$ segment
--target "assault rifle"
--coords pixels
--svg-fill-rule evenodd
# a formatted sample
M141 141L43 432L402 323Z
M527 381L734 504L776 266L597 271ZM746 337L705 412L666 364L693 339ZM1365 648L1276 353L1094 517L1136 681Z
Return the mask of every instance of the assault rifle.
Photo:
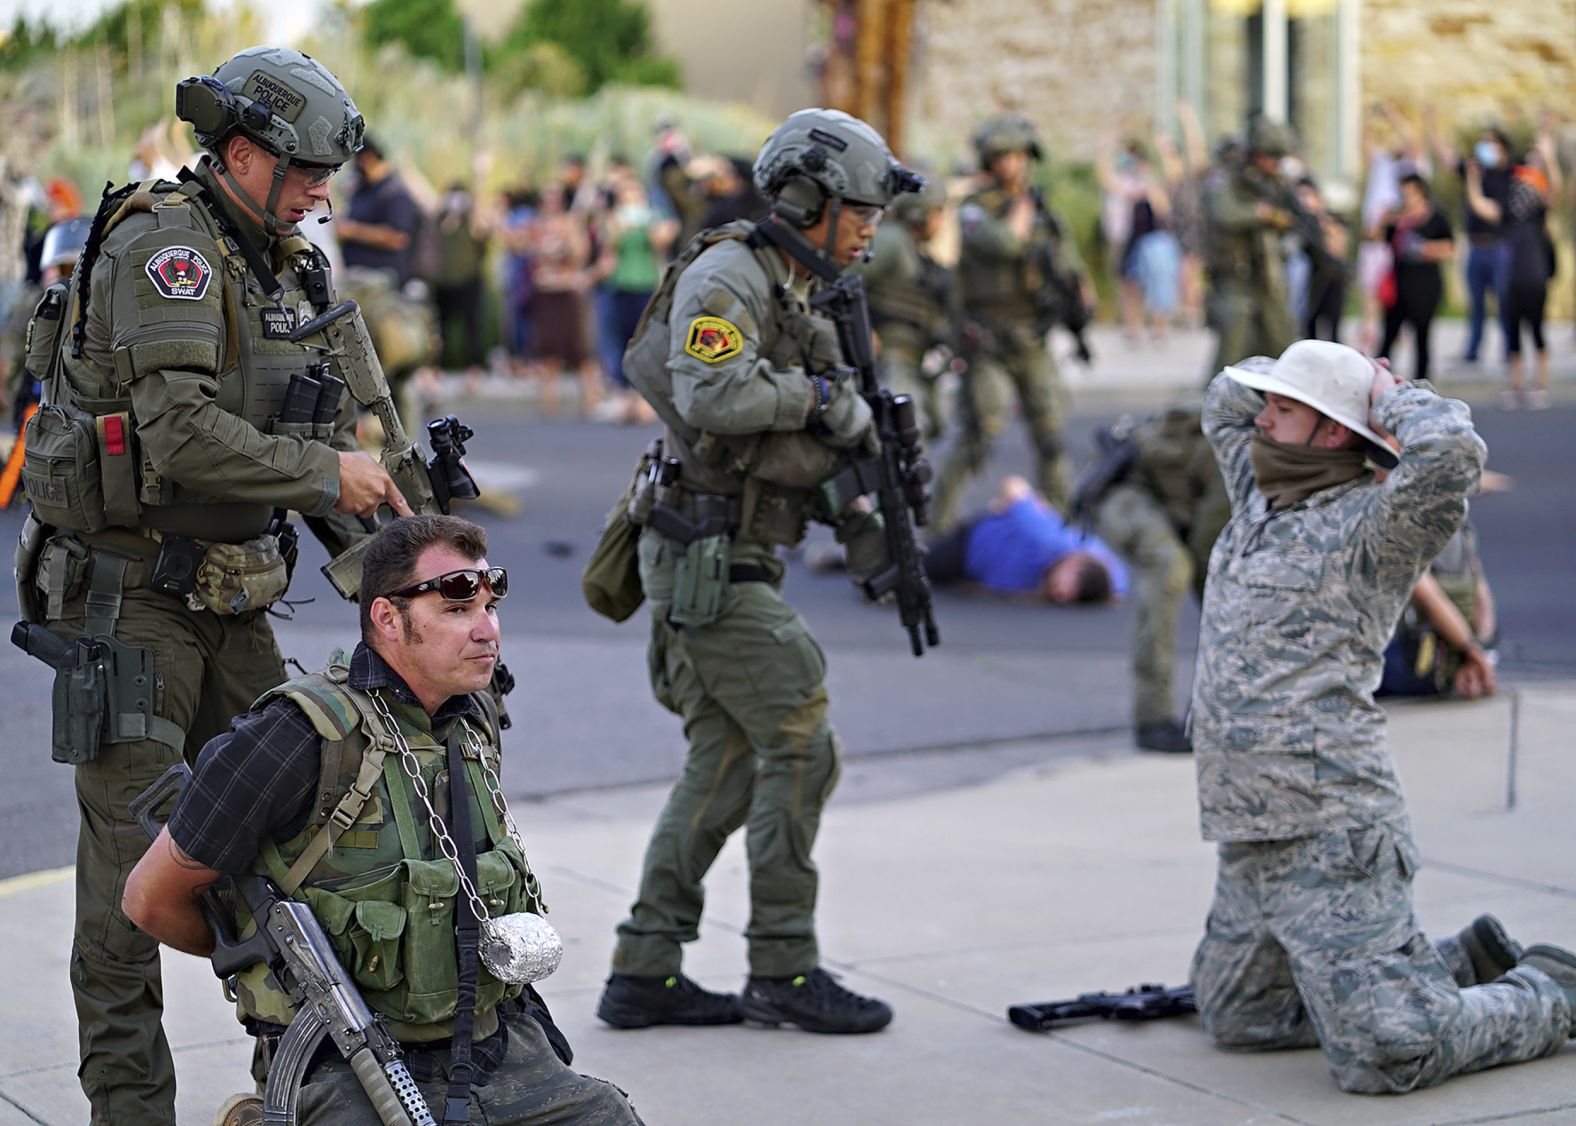
M871 411L880 449L876 454L852 453L845 468L833 480L829 491L840 498L874 494L885 526L888 567L862 584L866 597L873 601L893 595L916 658L939 643L930 585L913 527L929 524L928 484L933 472L923 456L916 407L910 395L896 395L879 385L873 352L869 314L862 278L838 271L774 215L756 224L757 236L782 249L823 281L824 287L811 298L811 305L834 320L844 359L859 380L859 390Z
M316 916L307 905L281 896L273 884L262 876L233 876L227 880L251 914L255 925L239 936L231 916L212 890L204 895L199 905L216 941L210 962L221 981L260 962L266 965L270 975L299 1008L281 1038L270 1065L263 1098L263 1126L295 1126L301 1082L321 1042L329 1037L352 1069L384 1126L436 1126L436 1122L400 1055L399 1046L367 1004L336 955ZM150 838L156 838L162 826L154 814L191 781L190 768L178 762L130 803L130 812Z
M1262 172L1249 165L1240 174L1258 199L1288 217L1291 232L1299 239L1308 254L1315 273L1322 276L1343 270L1342 263L1329 252L1321 219L1307 210L1296 196L1294 189L1279 178Z
M1013 1005L1007 1011L1008 1019L1017 1027L1030 1031L1046 1031L1058 1025L1097 1018L1124 1021L1143 1021L1195 1012L1196 1006L1191 985L1168 989L1162 984L1148 983L1132 987L1121 993L1085 993L1072 1000Z
M382 463L416 513L448 513L452 498L476 498L480 491L463 461L466 440L475 435L452 415L427 425L435 456L427 461L420 447L407 436L357 303L348 299L297 327L289 337L295 343L321 333L354 400L371 411L381 424L385 435ZM354 598L359 590L363 553L369 540L363 538L322 568L325 575L345 599Z
M1062 325L1074 339L1076 357L1086 368L1092 364L1093 356L1085 337L1085 331L1092 318L1093 310L1086 304L1078 273L1065 269L1059 254L1059 244L1067 235L1038 188L1032 187L1028 190L1041 220L1055 236L1055 241L1040 239L1031 243L1030 260L1040 277L1041 286L1033 295L1041 331L1048 332L1057 324Z

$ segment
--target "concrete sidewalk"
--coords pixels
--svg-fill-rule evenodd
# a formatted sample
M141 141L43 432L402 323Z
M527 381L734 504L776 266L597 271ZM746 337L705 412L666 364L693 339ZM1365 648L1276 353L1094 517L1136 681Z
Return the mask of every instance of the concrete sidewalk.
M1133 1026L1098 1022L1035 1036L1004 1020L1006 1006L1149 981L1182 983L1210 896L1214 854L1198 838L1191 760L1134 753L1124 741L1083 742L1076 758L1051 743L1016 748L1016 761L1038 763L972 786L873 801L868 794L903 792L902 772L919 766L895 756L856 764L827 813L816 854L824 875L820 917L826 961L855 988L890 999L898 1015L889 1031L855 1039L741 1028L614 1032L592 1017L616 925L628 904L648 831L665 792L655 787L584 793L516 807L567 949L564 964L543 990L577 1050L577 1066L628 1088L650 1124L791 1124L1168 1123L1418 1124L1576 1121L1576 1047L1549 1059L1459 1080L1399 1099L1339 1094L1316 1050L1253 1056L1213 1050L1192 1017ZM1576 683L1478 702L1396 706L1390 724L1426 866L1417 883L1418 914L1430 933L1451 932L1476 913L1492 910L1522 940L1576 944L1576 824L1569 807L1576 785ZM69 869L0 883L0 1012L0 1125L82 1123L87 1113L75 1081L75 1033L66 969L71 914ZM166 956L167 1030L177 1051L181 1123L205 1124L222 1098L242 1086L249 1047L202 960ZM711 987L736 989L744 974L745 860L736 838L712 870L708 916L685 969Z

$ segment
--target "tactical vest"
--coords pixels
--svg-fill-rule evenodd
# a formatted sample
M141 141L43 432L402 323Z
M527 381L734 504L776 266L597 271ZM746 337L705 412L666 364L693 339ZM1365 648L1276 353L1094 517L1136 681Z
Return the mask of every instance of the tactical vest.
M35 512L42 522L64 530L89 534L116 527L143 527L211 541L242 542L263 532L272 513L270 505L225 500L202 489L163 478L139 449L129 384L135 376L127 350L108 354L109 339L94 339L94 314L109 307L108 276L91 280L99 245L126 222L199 232L218 246L220 258L212 282L220 285L224 327L219 346L216 405L260 430L326 440L332 427L275 426L290 377L320 357L286 338L289 329L316 314L300 274L320 253L301 235L281 240L274 248L283 314L266 297L235 240L224 231L203 200L201 182L146 181L127 196L111 196L94 219L97 232L72 280L60 317L45 324L37 317L29 335L29 366L44 382L44 405L27 427L23 481ZM140 311L143 324L183 318L182 302L172 300ZM73 328L79 316L87 319L81 355L73 355ZM78 308L83 284L91 286L88 310ZM179 345L169 344L171 363L180 364ZM193 341L196 350L212 349L214 341ZM147 285L136 277L121 284Z
M1203 436L1197 411L1174 409L1140 426L1131 436L1139 452L1133 471L1133 478L1162 503L1172 524L1180 534L1185 534L1194 518L1194 507L1205 490L1197 475L1205 464L1217 474L1212 455L1200 459L1201 446L1208 455L1207 441Z
M1258 198L1245 178L1242 169L1235 169L1215 184L1206 196L1205 266L1210 279L1215 284L1232 281L1272 283L1271 275L1279 272L1280 256L1274 245L1280 234L1264 223L1244 230L1225 230L1214 221L1215 211L1222 207L1252 207Z
M803 430L724 436L704 432L689 424L674 406L671 371L667 367L672 327L668 321L678 280L703 253L724 242L748 243L763 275L763 285L778 293L767 323L760 324L761 358L778 368L800 367L815 372L840 362L840 356L827 353L824 341L831 338L774 278L783 270L775 248L751 244L754 223L738 221L697 234L669 267L644 312L624 355L624 371L632 386L647 400L667 427L663 454L680 462L679 491L741 498L739 537L756 542L790 544L800 541L815 487L838 471L844 454L825 446Z
M1053 280L1050 266L1056 260L1062 235L1060 223L1049 209L1041 207L1030 241L1020 254L1009 257L988 256L971 250L966 241L957 266L957 277L963 303L969 314L990 321L1036 322L1041 318L1036 296L1047 290ZM1005 221L1013 200L998 187L989 187L968 197L959 209L978 206L992 222Z
M867 280L867 297L873 328L890 336L893 326L918 333L921 347L945 340L950 332L950 316L943 298L949 279L945 270L921 252L911 231L901 224L878 228L875 253L890 256L900 264L897 270L884 273L874 280Z
M282 696L300 707L321 738L320 780L311 817L299 834L280 844L266 838L255 869L297 900L309 904L370 1007L387 1019L392 1035L405 1042L448 1040L459 994L454 913L463 896L454 864L442 855L391 732L366 695L347 687L348 666L336 662L320 673L293 680L264 695L255 707ZM461 718L472 825L491 845L477 854L477 891L493 916L522 911L543 914L540 889L524 855L509 837L488 792L483 765L497 773L499 754L493 734ZM433 804L445 815L450 792L445 751L412 705L383 697L416 760ZM238 975L235 992L240 1019L286 1025L294 1017L295 1006L260 965ZM479 1015L518 995L524 987L500 982L481 967L475 1012Z

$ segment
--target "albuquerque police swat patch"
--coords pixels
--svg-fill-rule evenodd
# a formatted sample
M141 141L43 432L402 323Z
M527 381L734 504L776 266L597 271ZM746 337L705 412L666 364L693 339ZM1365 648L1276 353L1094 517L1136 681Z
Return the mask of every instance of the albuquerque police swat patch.
M720 317L712 316L701 316L693 320L688 331L685 349L687 353L707 363L717 363L740 353L743 348L743 334L734 324Z
M160 251L152 256L145 265L146 272L160 295L168 299L187 300L199 300L207 293L213 270L199 252L189 247L173 246Z

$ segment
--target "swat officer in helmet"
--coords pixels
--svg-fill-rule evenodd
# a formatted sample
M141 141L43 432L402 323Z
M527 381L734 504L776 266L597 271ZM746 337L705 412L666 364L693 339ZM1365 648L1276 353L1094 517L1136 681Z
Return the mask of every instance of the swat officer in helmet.
M932 259L927 246L939 231L947 201L944 187L930 179L919 192L902 194L893 202L887 219L879 226L868 260L853 267L864 279L873 327L876 331L882 384L897 394L908 394L920 405L927 441L938 437L944 425L937 375L925 367L926 354L933 348L955 345L956 326L961 317L955 274Z
M819 1032L870 1033L890 1023L890 1007L845 988L822 968L814 922L818 872L810 858L822 807L839 777L840 746L827 718L826 661L800 615L781 596L784 567L777 548L800 542L811 517L834 523L856 580L886 565L880 518L858 503L827 512L819 485L833 477L847 451L873 442L870 410L847 374L833 323L808 306L817 275L844 270L866 254L886 206L920 184L869 125L842 112L811 108L791 115L765 142L754 165L754 181L773 209L759 225L743 221L700 233L674 261L626 353L625 372L667 425L662 447L637 497L639 576L651 609L649 664L655 698L682 719L690 743L686 763L648 844L637 898L618 932L612 972L596 1012L614 1027L732 1024L747 1019ZM681 973L682 945L698 937L706 874L730 833L745 828L750 866L749 975L742 996L708 991Z
M1208 311L1210 323L1218 335L1212 374L1251 355L1279 355L1297 338L1286 287L1282 236L1293 227L1295 202L1279 175L1280 162L1292 149L1292 139L1287 126L1258 115L1248 121L1243 158L1225 163L1225 174L1211 178L1205 193L1206 267L1209 286Z
M34 320L28 364L43 381L44 406L28 424L23 481L33 508L17 558L22 615L69 642L85 636L92 654L57 672L54 756L75 766L80 818L71 978L80 1027L80 1076L96 1124L174 1123L175 1078L163 1029L157 945L119 907L127 875L148 845L126 806L174 762L195 752L285 674L265 611L287 588L295 534L282 517L296 509L334 555L362 533L354 521L386 504L402 515L411 510L382 466L354 446L352 402L316 399L306 421L280 421L292 380L316 369L326 395L333 362L316 334L296 342L291 333L334 301L326 261L296 228L327 196L329 179L359 146L363 119L341 85L321 64L291 49L256 47L177 87L176 108L207 153L195 172L110 193L96 215L69 292Z
M1061 221L1030 181L1030 165L1043 157L1031 122L1012 114L986 120L973 139L986 183L960 205L961 251L957 272L967 324L968 371L961 400L963 431L940 472L935 499L935 525L944 533L954 522L964 485L985 468L991 449L1007 421L1010 393L1015 390L1038 455L1037 488L1058 510L1065 511L1069 492L1061 429L1066 411L1066 389L1047 345L1053 295L1068 278L1084 303L1093 306L1093 293L1072 240Z

